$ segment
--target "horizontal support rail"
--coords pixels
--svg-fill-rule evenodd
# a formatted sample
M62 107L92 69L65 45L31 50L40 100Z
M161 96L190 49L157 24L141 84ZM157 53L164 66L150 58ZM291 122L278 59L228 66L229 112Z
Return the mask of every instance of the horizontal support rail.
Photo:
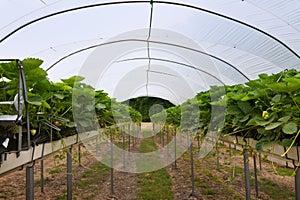
M297 158L287 157L282 157L281 155L284 151L282 146L282 149L278 151L277 152L274 148L276 147L272 147L268 148L263 148L263 149L260 153L267 156L266 159L273 162L281 165L285 165L289 167L294 168L294 164L296 164L296 166L298 162ZM222 137L219 137L219 141L229 144L226 146L233 145L237 147L237 150L243 150L243 144L242 144L239 142L235 141L235 142L231 139L227 138L226 136L224 137L220 136ZM247 145L251 146L251 148L255 149L255 143L250 143Z
M52 154L61 149L64 149L76 144L83 142L81 140L80 142L80 138L81 137L76 134L59 140L46 143L40 144L34 147L30 147L29 150L23 151L21 151L19 156L17 157L15 153L7 153L7 156L5 161L1 164L0 171L0 176L3 176L13 171L20 170L18 169L22 169L27 165L33 164L31 163L33 162L42 159ZM93 131L86 134L84 135L87 140L92 138L96 136L99 132L95 131Z

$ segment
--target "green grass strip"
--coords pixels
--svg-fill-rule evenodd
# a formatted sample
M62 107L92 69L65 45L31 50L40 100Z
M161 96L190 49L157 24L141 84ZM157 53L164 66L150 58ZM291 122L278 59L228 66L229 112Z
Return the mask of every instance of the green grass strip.
M72 183L74 184L74 194L79 193L84 195L80 198L83 200L87 200L92 199L96 196L101 192L99 188L99 183L105 176L109 174L110 170L110 168L100 162L98 162L90 168L86 169L83 173L81 178L80 181Z
M170 200L174 199L174 195L172 189L172 182L171 178L169 174L165 168L155 171L143 173L139 175L138 184L139 189L138 190L137 194L138 198L143 199L163 199ZM154 138L147 138L142 141L140 145L140 152L143 153L151 152L156 151L157 147L153 139ZM141 158L137 163L137 168L140 169L145 169L147 166L150 171L152 167L150 166L155 167L149 158L145 159ZM158 154L157 156L154 152L153 155L153 159L157 161L157 160ZM147 136L150 133L146 133Z

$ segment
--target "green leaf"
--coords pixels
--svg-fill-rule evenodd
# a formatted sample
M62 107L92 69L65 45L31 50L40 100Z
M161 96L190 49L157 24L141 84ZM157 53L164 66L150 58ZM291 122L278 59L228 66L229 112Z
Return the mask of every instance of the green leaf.
M300 79L288 78L290 79L283 79L288 82L281 82L269 84L267 86L273 90L273 91L278 92L282 92L289 93L300 89Z
M63 83L64 83L68 85L73 87L75 83L76 82L80 82L85 79L83 78L85 77L77 76L73 76L67 79L61 79Z
M227 110L227 114L234 115L238 115L242 114L242 113L238 106L234 105L230 105L232 106L229 106Z
M105 105L101 103L97 103L95 107L98 109L105 109L107 107Z
M250 125L254 125L265 126L269 124L274 121L275 117L274 115L271 116L269 120L267 120L267 121L260 116L257 115L255 116L251 119L250 119L246 125L248 126Z
M46 108L50 108L50 105L44 100L41 101L42 106Z
M282 126L282 122L275 122L273 123L272 123L266 126L265 129L266 130L271 130L276 128L280 126L281 124Z
M224 99L220 99L217 101L210 102L211 105L218 106L226 106L227 104L226 98L222 98Z
M55 97L62 100L62 98L63 100L65 96L63 94L59 94L57 93L53 95L55 96Z
M23 60L22 61L22 65L24 66L24 70L25 72L39 67L43 62L42 60L35 58L27 58Z
M246 85L250 86L248 87L257 88L261 88L263 85L260 80L252 80L246 83Z
M251 112L252 110L252 108L249 102L245 101L238 101L237 103L239 107L245 115L246 114L247 114Z
M287 138L283 139L280 143L281 145L285 147L289 147L291 144L293 140L292 139L288 139Z
M294 122L290 122L286 124L282 127L282 131L286 134L292 134L296 133L298 129L297 128L297 124Z
M280 117L282 118L278 119L278 121L286 123L287 122L288 122L291 117L292 116L283 116L285 117Z
M276 94L272 99L272 101L277 102L279 102L281 98L281 94Z
M30 103L30 104L39 106L42 105L42 100L43 100L41 96L35 95L31 95L29 96L28 97L28 103Z
M245 115L242 119L238 120L241 122L244 122L248 120L249 119L249 115Z

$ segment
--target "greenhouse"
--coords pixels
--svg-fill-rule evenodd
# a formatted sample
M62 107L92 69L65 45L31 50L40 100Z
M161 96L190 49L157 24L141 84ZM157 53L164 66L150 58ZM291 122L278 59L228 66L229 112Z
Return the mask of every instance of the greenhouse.
M247 0L207 1L203 0L147 1L132 0L124 1L92 0L88 1L44 0L32 0L14 1L1 1L0 36L0 182L0 199L184 199L300 199L300 71L300 2L295 0Z

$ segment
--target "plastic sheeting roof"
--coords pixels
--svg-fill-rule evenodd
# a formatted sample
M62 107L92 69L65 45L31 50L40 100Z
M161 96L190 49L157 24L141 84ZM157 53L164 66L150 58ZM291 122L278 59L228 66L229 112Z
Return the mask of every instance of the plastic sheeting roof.
M2 0L0 4L1 13L0 22L0 55L4 58L18 58L37 57L44 60L42 67L48 71L50 79L54 81L74 75L85 75L87 82L95 87L103 89L111 96L121 101L140 96L154 96L167 99L176 105L193 96L198 92L209 89L211 85L226 85L242 83L255 78L261 73L276 73L286 69L300 69L300 0L221 0L141 1L46 0L26 0L20 1Z

